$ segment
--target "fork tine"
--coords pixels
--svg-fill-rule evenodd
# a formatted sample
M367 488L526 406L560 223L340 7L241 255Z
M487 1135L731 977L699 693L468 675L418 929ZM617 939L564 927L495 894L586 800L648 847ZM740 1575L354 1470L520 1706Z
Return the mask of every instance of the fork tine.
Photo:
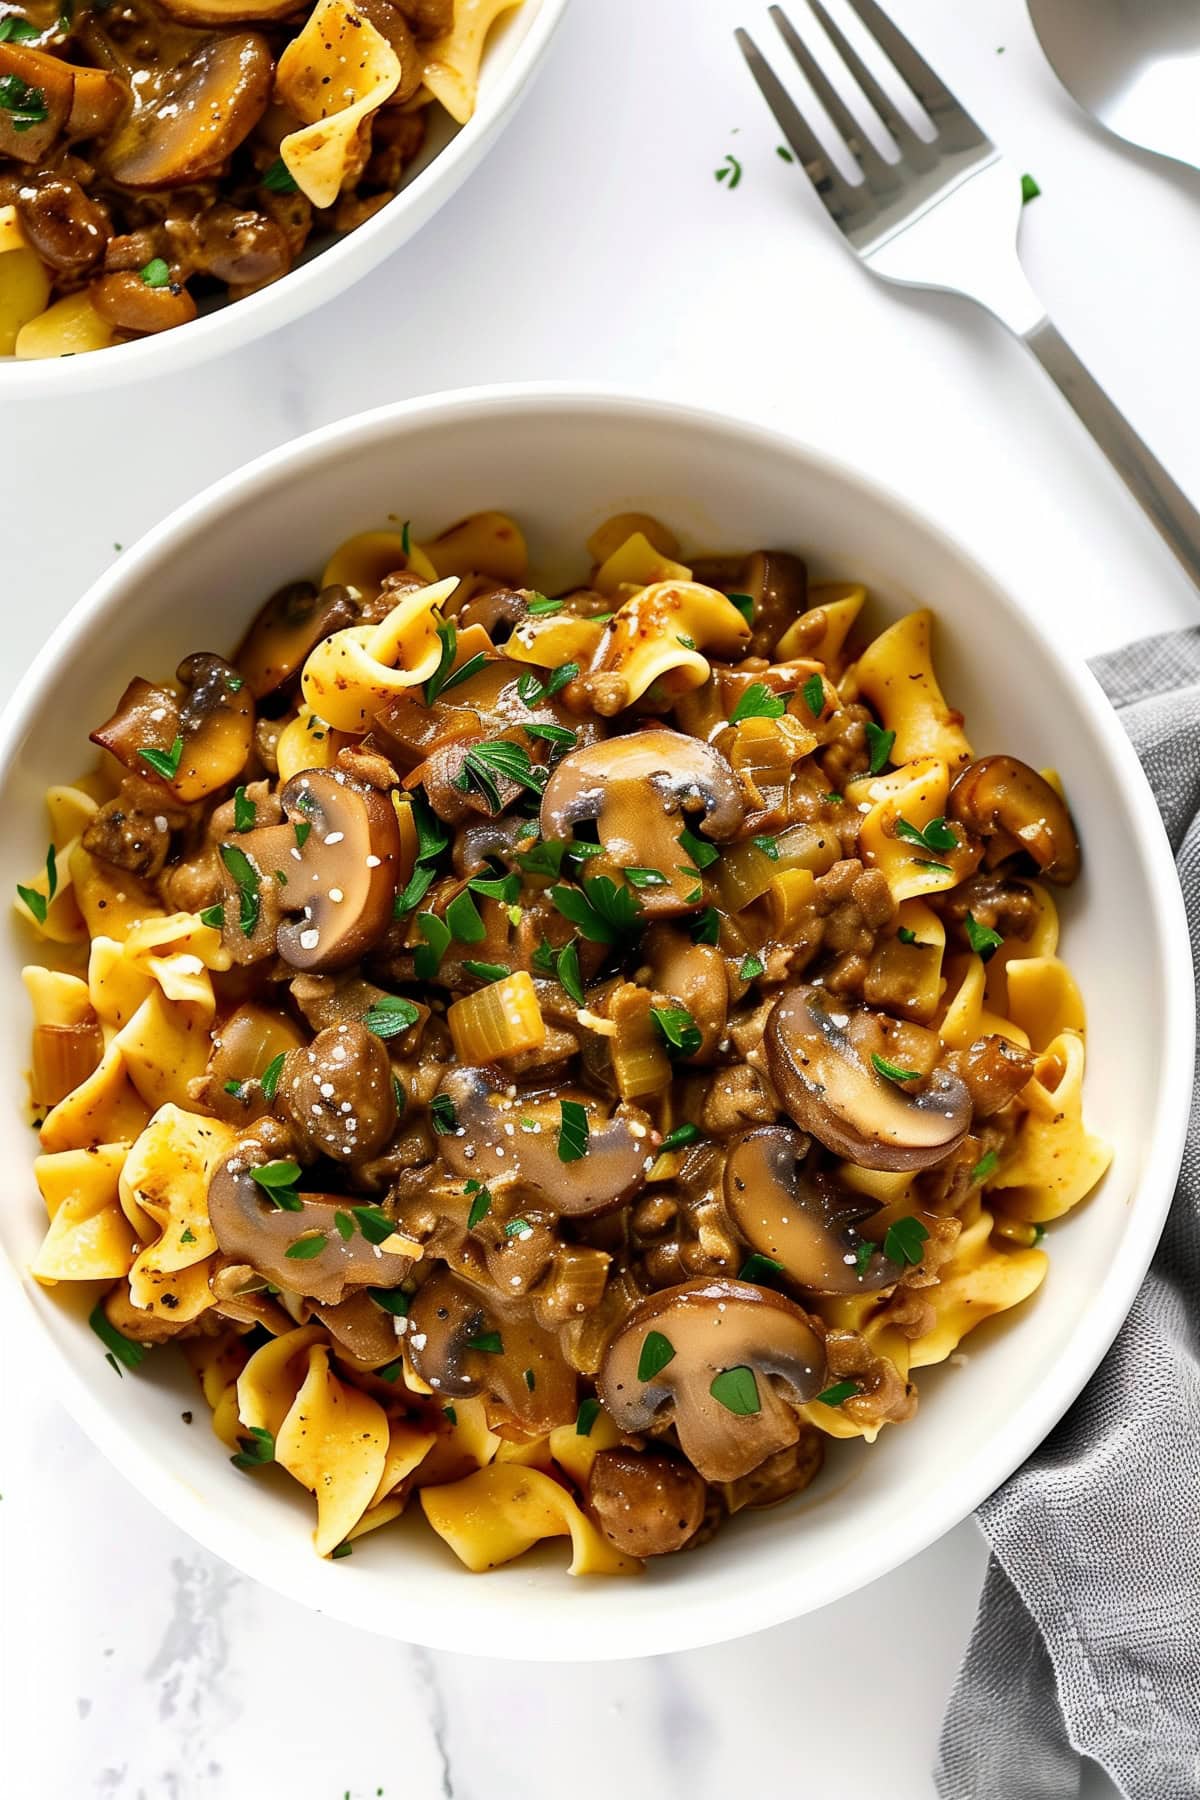
M876 191L886 191L898 185L896 172L879 151L851 112L782 8L771 7L772 17L787 46L813 91Z
M953 119L972 131L976 140L983 142L983 134L962 105L875 0L847 0L863 25L884 51L931 118L939 125Z
M916 167L927 166L936 159L936 154L907 121L868 68L829 13L822 0L807 1L833 47L901 150ZM777 5L769 8L778 26L783 15Z
M735 31L735 37L752 75L786 138L826 206L835 215L861 210L870 201L866 185L851 185L837 168L748 32L740 28Z

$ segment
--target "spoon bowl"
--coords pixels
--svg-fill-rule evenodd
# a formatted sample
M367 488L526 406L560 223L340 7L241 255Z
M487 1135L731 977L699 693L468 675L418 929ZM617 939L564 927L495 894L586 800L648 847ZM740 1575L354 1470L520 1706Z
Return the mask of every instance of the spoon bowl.
M1032 24L1050 64L1071 96L1104 127L1126 141L1189 166L1200 168L1200 115L1195 104L1200 81L1200 9L1195 0L1028 0Z

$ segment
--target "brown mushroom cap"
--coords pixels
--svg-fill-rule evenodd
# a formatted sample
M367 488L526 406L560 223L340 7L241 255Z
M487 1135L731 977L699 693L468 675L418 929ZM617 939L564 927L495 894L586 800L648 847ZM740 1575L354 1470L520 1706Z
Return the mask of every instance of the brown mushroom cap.
M277 927L277 953L294 968L308 972L336 971L359 959L384 936L391 922L402 845L395 810L388 795L373 787L351 781L343 771L311 770L294 775L279 795L288 823L251 830L230 840L266 884L278 884L277 900L290 917ZM237 934L240 893L235 873L223 862L226 896L226 933Z
M678 842L685 827L719 842L733 837L741 825L746 810L736 778L724 756L702 740L665 728L653 728L606 739L567 754L555 768L544 791L539 818L544 839L569 840L578 825L594 821L605 854L589 860L588 874L620 877L624 868L650 868L667 877L666 885L644 887L638 895L647 917L681 915L703 903L697 876L683 873L690 861Z
M647 931L643 944L645 958L650 968L653 988L687 1010L701 1034L701 1046L692 1056L679 1058L681 1064L698 1065L710 1062L725 1031L728 1011L729 988L724 957L717 945L694 942L685 928L658 922Z
M561 1217L584 1218L607 1212L627 1202L642 1185L661 1140L636 1109L621 1105L605 1120L596 1097L582 1090L562 1089L551 1099L534 1095L512 1095L482 1068L450 1068L442 1079L438 1093L452 1099L457 1127L437 1140L442 1159L454 1174L532 1201ZM557 1153L561 1099L582 1103L590 1115L587 1153L573 1162L563 1162Z
M377 1369L396 1360L401 1352L402 1337L396 1331L397 1318L386 1308L376 1303L365 1290L359 1290L335 1305L315 1305L311 1312L329 1331L339 1353L368 1369Z
M406 1340L414 1370L442 1399L467 1398L484 1392L504 1406L531 1436L538 1436L573 1419L576 1413L576 1376L561 1355L556 1334L540 1328L526 1307L504 1306L490 1294L470 1287L447 1273L437 1273L421 1287L410 1307Z
M261 1078L276 1056L298 1048L303 1042L303 1033L287 1015L254 1002L239 1007L214 1030L202 1096L204 1104L219 1118L244 1127L270 1110L271 1103L263 1092ZM230 1093L227 1084L237 1084L238 1092Z
M333 632L356 624L360 607L346 587L334 584L319 591L313 583L300 581L287 584L272 595L256 615L233 660L254 698L260 698L279 689L300 671L312 648Z
M294 1127L301 1145L313 1154L324 1154L345 1165L379 1155L396 1130L398 1115L390 1061L383 1041L360 1022L344 1022L320 1031L309 1045L288 1051L276 1087L276 1111Z
M809 1169L804 1162L809 1142L790 1126L775 1125L756 1128L733 1142L723 1172L726 1208L736 1228L752 1249L779 1262L795 1285L818 1294L847 1294L875 1291L895 1283L903 1271L875 1248L859 1268L859 1253L865 1242L855 1224L875 1207L843 1188L832 1171Z
M248 1265L284 1291L308 1296L323 1306L337 1304L352 1290L367 1287L389 1288L398 1285L409 1273L413 1259L372 1245L357 1227L348 1239L337 1229L334 1214L355 1204L344 1196L299 1192L299 1209L278 1207L250 1171L286 1157L287 1134L260 1127L246 1134L212 1174L208 1196L209 1217L221 1251L234 1262ZM319 1235L324 1241L318 1254L299 1258L286 1254L298 1241Z
M949 792L947 816L992 839L999 838L999 857L1025 851L1045 879L1064 885L1075 881L1080 869L1081 849L1068 808L1053 786L1038 772L1015 757L994 754L969 764L956 778Z
M598 1452L589 1474L586 1489L587 1509L605 1537L620 1550L639 1559L674 1552L684 1547L703 1523L708 1498L704 1479L686 1463L661 1451L638 1451L618 1445Z
M650 1295L632 1310L610 1341L596 1382L600 1398L620 1431L636 1433L662 1429L673 1422L685 1456L707 1482L736 1481L776 1452L796 1442L803 1423L795 1409L811 1400L823 1387L826 1363L823 1342L806 1312L785 1297L742 1281L700 1278Z
M150 190L174 187L201 179L217 171L262 117L270 98L275 64L266 39L254 31L230 31L205 43L177 65L133 83L134 102L122 124L104 145L99 160L106 175L127 187Z
M856 1010L819 987L803 985L782 994L768 1019L764 1038L770 1075L784 1107L797 1124L835 1154L865 1168L894 1171L927 1168L946 1159L970 1129L972 1112L971 1099L961 1078L946 1068L934 1068L923 1092L913 1094L879 1072L861 1053L851 1034Z

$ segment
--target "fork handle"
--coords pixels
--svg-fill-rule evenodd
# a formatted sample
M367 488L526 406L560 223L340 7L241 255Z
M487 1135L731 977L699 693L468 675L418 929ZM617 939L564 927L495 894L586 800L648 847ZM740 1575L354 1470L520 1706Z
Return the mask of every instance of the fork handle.
M1194 583L1200 589L1200 513L1149 449L1047 317L1023 334L1024 341L1079 417Z

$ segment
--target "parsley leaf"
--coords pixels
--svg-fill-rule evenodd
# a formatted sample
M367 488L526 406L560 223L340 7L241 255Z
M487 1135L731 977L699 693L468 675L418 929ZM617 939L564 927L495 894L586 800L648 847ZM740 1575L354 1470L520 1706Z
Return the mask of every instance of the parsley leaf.
M698 1126L690 1122L684 1122L672 1130L662 1141L660 1148L660 1154L668 1153L685 1146L697 1140L701 1134Z
M256 822L256 808L254 803L248 799L245 785L241 785L236 789L234 797L234 820L235 830L240 834L252 829Z
M748 1366L742 1365L720 1372L711 1382L709 1391L716 1400L730 1412L736 1415L746 1416L758 1414L762 1409L754 1370Z
M996 1149L991 1149L972 1168L970 1174L971 1183L975 1185L984 1182L994 1171L998 1165L999 1158Z
M252 936L259 922L261 906L259 887L259 874L243 850L232 844L222 844L218 847L221 859L237 886L240 898L240 925L245 936Z
M650 1330L643 1341L637 1368L637 1378L639 1382L648 1383L673 1360L676 1353L674 1345L664 1334L656 1330Z
M183 737L177 734L168 753L154 748L142 748L137 751L138 756L148 764L150 768L166 782L173 781L178 771L183 751Z
M749 953L743 960L739 969L739 976L746 981L751 981L762 975L765 971L765 966L761 958L755 953Z
M664 1008L652 1007L651 1015L670 1049L684 1056L691 1056L699 1050L703 1041L703 1035L688 1010L681 1007Z
M285 1257L294 1260L313 1260L326 1248L328 1240L325 1232L314 1232L301 1237L290 1243L285 1251Z
M965 917L965 930L971 950L986 963L1002 945L1004 940L1000 933L979 923L969 910Z
M251 1169L249 1173L275 1207L283 1210L300 1211L303 1204L295 1188L301 1173L299 1165L290 1159L272 1161Z
M757 717L772 719L782 716L786 709L786 702L783 695L775 693L762 681L755 681L750 684L739 699L730 717L730 722L735 725L749 719Z
M825 707L825 693L823 677L817 672L813 672L804 682L801 691L806 705L814 719L819 719Z
M452 939L451 930L445 922L435 914L425 912L417 915L416 925L426 942L415 947L414 952L415 973L420 980L432 980L436 975L444 955Z
M455 940L464 943L475 943L485 940L487 933L477 906L469 890L462 890L446 907L445 922Z
M472 745L465 755L461 771L454 779L453 785L463 792L469 792L473 784L479 790L493 813L501 812L504 804L496 779L501 779L540 795L546 778L546 770L531 764L529 753L520 745L506 739L495 739Z
M892 1082L903 1082L918 1079L919 1071L907 1070L891 1062L877 1053L872 1053L871 1061L877 1072Z
M847 1399L862 1391L856 1382L844 1380L834 1384L816 1396L817 1402L830 1406L839 1406Z
M720 915L714 907L707 907L695 918L689 930L694 943L701 944L715 945L719 944L721 920Z
M152 289L162 289L169 286L171 278L169 265L163 257L156 257L149 260L139 271L140 277L144 285Z
M124 1336L109 1320L101 1300L96 1304L88 1319L89 1326L105 1346L111 1358L115 1358L114 1366L121 1364L132 1371L137 1369L144 1360L147 1353L147 1346ZM118 1366L117 1373L122 1373Z
M27 83L14 73L0 77L0 111L8 112L13 130L18 133L22 133L43 122L49 117L45 92L40 88Z
M754 601L751 595L739 593L729 593L725 596L730 602L741 614L747 624L752 624L754 611Z
M873 776L879 775L888 764L895 741L895 731L886 731L873 721L868 721L864 726L869 757L869 773Z
M903 817L898 818L895 825L895 835L906 842L932 852L943 852L959 847L959 838L944 817L938 816L931 820L922 828L914 825Z
M578 945L576 939L571 939L557 954L555 961L555 972L559 981L571 999L579 1006L583 1006L585 1002L583 986L579 962Z
M277 157L260 178L261 185L271 192L282 194L295 193L299 186L283 161L282 157Z
M608 876L581 877L580 888L561 886L550 889L550 897L557 910L573 924L588 941L612 944L619 934L634 929L640 909L640 903L635 892L627 886L618 887Z
M929 1235L928 1229L918 1218L906 1216L897 1220L888 1227L883 1246L885 1256L893 1262L915 1265L921 1262L923 1254L923 1246Z
M246 1472L268 1465L275 1460L275 1441L271 1432L264 1427L250 1427L245 1435L238 1434L239 1453L229 1458L234 1466Z
M420 1017L420 1009L411 1001L400 996L384 995L367 1010L363 1022L367 1029L380 1038L385 1040L401 1034L417 1023Z
M458 1129L457 1113L451 1095L440 1093L435 1095L429 1104L429 1115L435 1131L438 1135L448 1135Z
M688 856L698 871L703 871L719 858L719 851L711 842L701 838L686 828L679 835L677 840L684 853Z
M504 979L511 974L510 966L471 960L464 960L463 965L464 970L482 981L489 983Z
M589 1126L587 1113L582 1104L563 1099L560 1103L561 1119L558 1140L558 1157L561 1162L568 1163L581 1159L587 1153L589 1137Z
M467 1229L472 1231L488 1214L492 1205L492 1195L487 1187L475 1181L467 1181L465 1190L469 1195L473 1195L472 1203L468 1214Z
M784 1264L762 1253L754 1252L747 1258L739 1272L738 1278L758 1285L772 1285L775 1279L785 1273Z
M584 1437L590 1436L593 1425L600 1411L600 1401L593 1396L588 1396L581 1403L578 1410L576 1425L576 1435Z

